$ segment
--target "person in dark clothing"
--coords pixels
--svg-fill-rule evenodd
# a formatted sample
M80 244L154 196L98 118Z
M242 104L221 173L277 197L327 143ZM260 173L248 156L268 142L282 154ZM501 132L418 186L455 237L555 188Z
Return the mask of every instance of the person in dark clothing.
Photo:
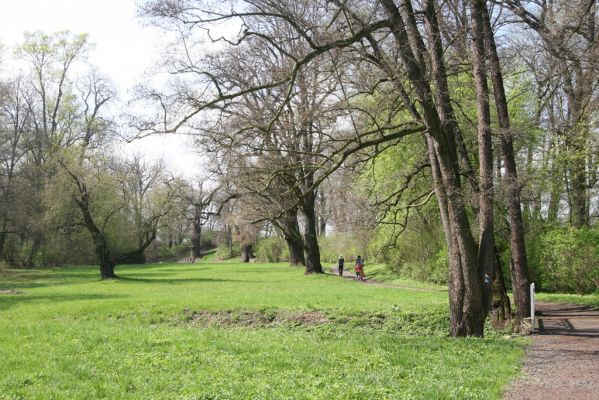
M339 276L343 276L344 264L345 261L343 255L340 255L338 261L338 270Z

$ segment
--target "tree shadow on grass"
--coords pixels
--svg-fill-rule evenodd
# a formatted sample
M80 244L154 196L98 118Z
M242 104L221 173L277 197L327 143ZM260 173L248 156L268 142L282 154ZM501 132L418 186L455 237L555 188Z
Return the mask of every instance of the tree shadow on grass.
M29 295L25 292L17 294L0 294L0 311L6 310L19 304L32 302L53 303L76 302L115 299L130 297L123 294L88 294L82 293L66 294L62 293L38 295Z
M22 275L15 277L9 277L9 280L0 283L0 289L15 289L22 290L46 287L55 287L72 285L83 284L99 280L100 278L99 273L96 275L88 273L71 273L67 272L61 273L35 273L28 275Z
M218 282L229 282L252 283L258 283L263 281L246 280L240 279L227 279L205 278L165 278L155 277L157 278L149 277L134 277L130 275L125 276L119 276L118 280L123 281L132 282L149 283L172 284L181 284L194 282L195 283ZM139 275L145 275L144 273Z

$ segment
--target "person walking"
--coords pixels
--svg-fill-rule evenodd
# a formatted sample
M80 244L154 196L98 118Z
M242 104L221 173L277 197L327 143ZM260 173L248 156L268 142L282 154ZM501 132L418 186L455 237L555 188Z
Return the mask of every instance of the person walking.
M363 280L364 278L364 269L363 271L364 262L360 255L358 255L355 262L355 266L356 280Z
M343 276L344 264L345 261L343 255L340 255L338 261L338 270L339 276Z

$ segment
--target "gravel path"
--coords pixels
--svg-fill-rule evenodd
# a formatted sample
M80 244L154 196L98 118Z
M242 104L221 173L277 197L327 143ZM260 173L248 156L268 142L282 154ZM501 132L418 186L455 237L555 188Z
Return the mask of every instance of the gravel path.
M397 288L415 291L439 291L439 289L425 288L421 288L391 283L383 282L373 279L368 276L368 271L366 266L365 269L365 277L363 281L360 281L361 284L373 285L381 287ZM352 265L349 270L344 268L343 274L343 278L347 279L356 280L356 276ZM330 274L337 275L338 277L338 271L337 267L330 267Z
M582 306L550 303L537 303L537 309L541 315L537 317L537 333L532 337L533 341L526 354L523 367L523 377L514 382L504 396L504 400L560 400L564 399L599 400L599 311Z

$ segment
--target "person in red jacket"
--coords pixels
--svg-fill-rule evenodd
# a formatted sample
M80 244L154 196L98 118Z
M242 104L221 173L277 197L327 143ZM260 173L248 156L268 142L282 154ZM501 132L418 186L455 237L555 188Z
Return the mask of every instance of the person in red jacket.
M359 280L364 280L364 262L360 255L358 255L355 262L355 267L356 279Z

